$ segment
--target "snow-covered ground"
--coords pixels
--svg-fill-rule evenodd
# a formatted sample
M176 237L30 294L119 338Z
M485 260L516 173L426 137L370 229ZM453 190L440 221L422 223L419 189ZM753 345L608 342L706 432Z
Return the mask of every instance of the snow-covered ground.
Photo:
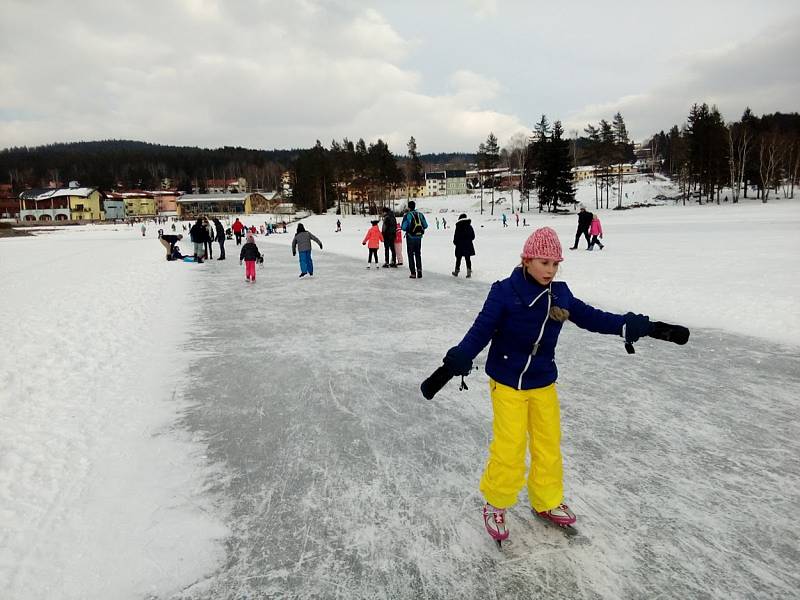
M0 342L0 594L3 598L504 597L793 597L800 584L800 528L790 516L800 511L797 414L800 391L800 280L793 256L800 202L783 200L601 211L605 251L570 251L576 216L522 213L529 226L517 228L506 201L480 217L474 196L419 200L431 226L423 242L424 280L411 281L404 270L365 271L367 217L342 216L343 232L334 234L336 215L314 216L303 221L326 245L314 250L315 280L298 280L288 234L257 238L267 258L255 285L245 284L233 241L227 262L166 263L152 225L147 236L124 226L84 226L44 232L33 238L0 238L0 277L7 320ZM542 224L557 229L567 256L560 275L580 298L607 310L632 310L692 327L692 338L685 348L645 339L629 357L619 340L566 327L559 348L567 500L578 511L581 536L572 541L529 520L523 493L510 518L513 543L499 554L482 530L477 482L486 455L491 419L484 373L472 376L468 392L451 383L432 403L422 399L417 387L470 325L492 281L510 273L526 235ZM452 278L452 227L461 211L473 218L477 236L474 279ZM642 182L630 186L629 202L643 202L669 186ZM593 189L583 185L578 195L594 212ZM435 217L448 219L448 230L436 229ZM500 225L505 208L510 227Z

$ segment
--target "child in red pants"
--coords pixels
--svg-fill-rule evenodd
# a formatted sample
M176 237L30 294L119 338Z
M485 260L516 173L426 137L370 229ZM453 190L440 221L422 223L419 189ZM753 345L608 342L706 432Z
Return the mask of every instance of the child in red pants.
M240 265L244 260L245 268L246 280L255 282L256 276L256 261L258 260L263 261L263 257L255 243L254 238L252 233L247 233L246 242L242 247L240 254Z

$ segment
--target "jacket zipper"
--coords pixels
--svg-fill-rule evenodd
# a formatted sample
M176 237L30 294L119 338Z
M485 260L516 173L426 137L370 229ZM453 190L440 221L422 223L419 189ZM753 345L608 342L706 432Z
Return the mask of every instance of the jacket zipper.
M517 389L522 389L522 380L531 363L533 358L536 354L546 326L552 302L551 286L548 285L547 289L543 290L529 305L529 308L532 308L542 295L547 294L548 305L544 320L540 329L539 335L534 343L532 350L528 357L527 361L519 377Z

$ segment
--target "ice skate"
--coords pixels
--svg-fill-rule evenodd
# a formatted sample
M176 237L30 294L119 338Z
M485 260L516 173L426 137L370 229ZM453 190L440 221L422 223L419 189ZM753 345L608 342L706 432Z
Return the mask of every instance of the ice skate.
M505 523L505 517L506 509L496 508L487 502L483 508L483 517L486 530L499 547L502 547L502 541L506 540L510 535Z
M472 270L470 269L468 269L465 277L467 278L471 278L472 274Z
M567 505L562 503L558 506L546 511L538 511L532 509L533 513L540 518L550 524L560 528L568 535L577 535L577 530L573 526L577 519L575 515Z
M459 272L458 270L454 270L451 274L453 275L451 276L457 277L459 276Z

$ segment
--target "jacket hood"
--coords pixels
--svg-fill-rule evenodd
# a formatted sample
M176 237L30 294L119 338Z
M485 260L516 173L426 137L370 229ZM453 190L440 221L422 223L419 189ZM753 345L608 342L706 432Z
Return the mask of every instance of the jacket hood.
M469 224L471 223L471 219L465 216L461 216L463 217L459 217L459 218L456 222L457 226L460 223L465 223Z

